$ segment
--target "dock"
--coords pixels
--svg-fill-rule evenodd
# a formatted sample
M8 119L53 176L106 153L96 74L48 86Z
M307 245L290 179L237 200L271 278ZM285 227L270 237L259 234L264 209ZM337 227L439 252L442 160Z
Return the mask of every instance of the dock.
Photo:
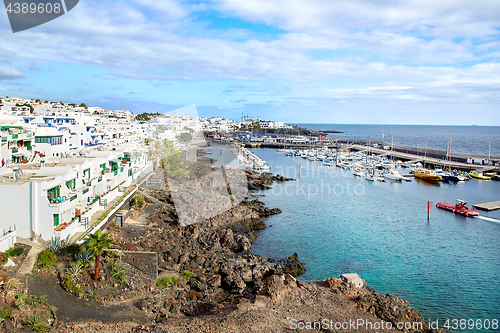
M482 203L484 204L472 205L477 209L478 209L486 211L492 211L500 209L500 201L493 201L495 202Z

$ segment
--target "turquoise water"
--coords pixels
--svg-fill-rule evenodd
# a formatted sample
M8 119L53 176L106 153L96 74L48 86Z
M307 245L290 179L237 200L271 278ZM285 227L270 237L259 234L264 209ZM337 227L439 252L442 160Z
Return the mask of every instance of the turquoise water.
M270 207L279 207L284 213L267 218L267 224L273 226L260 232L252 250L256 254L282 259L297 251L299 258L306 263L307 272L299 277L304 280L325 279L345 273L356 272L372 287L382 294L389 293L405 298L428 319L439 319L441 324L447 319L500 319L500 224L475 218L466 218L435 208L437 201L453 202L457 198L466 200L471 204L500 200L500 182L475 180L454 184L443 183L436 185L414 181L401 183L372 183L360 178L354 177L350 171L333 167L327 168L320 162L313 162L297 157L286 157L272 149L252 149L254 153L268 162L273 173L279 173L299 180L273 185L273 190L261 191L266 196L261 199ZM480 214L500 221L500 211ZM427 222L427 199L434 204ZM298 167L301 163L301 177L298 177Z

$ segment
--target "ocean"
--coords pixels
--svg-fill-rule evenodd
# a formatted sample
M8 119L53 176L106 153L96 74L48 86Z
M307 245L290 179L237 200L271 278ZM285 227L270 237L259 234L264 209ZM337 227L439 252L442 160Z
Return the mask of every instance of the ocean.
M448 126L426 125L367 125L345 124L304 124L294 124L303 128L307 128L315 130L335 130L343 133L328 134L329 137L342 138L347 138L357 140L366 140L383 141L391 143L393 138L395 145L402 145L423 148L433 149L446 151L448 146L448 141L451 135L452 141L452 152L471 154L476 154L488 156L491 142L491 156L500 156L500 126Z
M279 207L283 213L265 218L268 228L260 231L251 251L256 254L276 258L285 258L297 251L300 260L305 262L307 271L298 278L305 280L322 280L345 273L358 273L369 285L382 294L389 293L408 300L428 320L438 320L441 327L450 319L451 332L487 332L500 331L479 329L453 330L453 319L479 320L485 323L500 319L500 254L500 211L479 214L490 219L466 218L434 207L438 201L453 202L459 198L474 204L500 200L500 182L476 180L466 182L430 184L417 181L398 183L373 183L352 175L352 171L323 166L322 162L313 162L297 157L287 157L273 149L251 149L271 166L271 172L298 179L292 182L274 183L272 190L259 191L268 207ZM469 131L484 130L492 139L492 153L500 154L497 144L493 149L493 140L498 140L498 132L484 127L468 127L460 132L464 141ZM328 129L344 130L350 126L362 133L369 133L376 128L364 125L328 125ZM432 141L436 146L440 135L445 141L444 147L433 147L446 149L447 134L463 127L444 127L448 129L435 135ZM476 146L456 147L456 151L471 150L475 153L484 153L484 148L476 142ZM427 221L427 203L429 199L433 207ZM394 129L385 127L386 133L399 133ZM401 144L414 144L401 136ZM424 133L429 129L422 125L420 133Z

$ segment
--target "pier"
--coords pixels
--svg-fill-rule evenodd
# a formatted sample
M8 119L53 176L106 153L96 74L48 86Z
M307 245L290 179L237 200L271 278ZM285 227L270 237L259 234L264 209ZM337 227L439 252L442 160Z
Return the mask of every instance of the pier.
M472 206L478 209L486 211L490 211L499 210L500 208L500 201L493 201L495 202L491 202L475 205Z
M420 162L426 166L440 167L444 169L448 168L471 172L469 171L485 172L487 171L500 172L500 166L483 165L466 163L467 158L487 159L489 157L480 155L457 153L450 154L445 151L427 149L405 146L394 145L393 149L389 150L367 146L362 142L350 143L353 142L345 139L339 139L338 141L326 140L312 144L288 144L277 142L251 142L241 143L250 148L272 148L279 149L283 148L298 149L303 149L327 147L352 151L367 152L375 155L392 157L404 161L410 161L413 163ZM496 156L491 156L492 161L500 162L500 157ZM390 145L385 141L384 145Z

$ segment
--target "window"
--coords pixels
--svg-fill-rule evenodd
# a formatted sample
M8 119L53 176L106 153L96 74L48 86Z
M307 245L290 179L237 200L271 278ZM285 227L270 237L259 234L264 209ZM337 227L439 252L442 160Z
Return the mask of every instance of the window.
M69 189L74 189L76 186L76 178L71 180L70 180L66 182L66 187Z

